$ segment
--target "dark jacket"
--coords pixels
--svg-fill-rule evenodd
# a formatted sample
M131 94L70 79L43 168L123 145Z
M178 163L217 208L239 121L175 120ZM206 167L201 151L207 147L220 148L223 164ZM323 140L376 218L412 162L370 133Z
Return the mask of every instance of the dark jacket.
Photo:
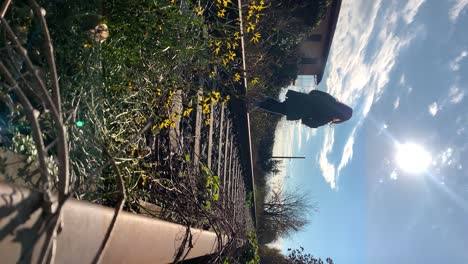
M338 116L336 106L338 103L335 98L328 94L328 93L317 90L312 90L309 94L297 92L292 90L288 90L285 102L287 110L286 115L288 120L297 120L301 119L302 123L312 128L316 128L330 123L334 118Z

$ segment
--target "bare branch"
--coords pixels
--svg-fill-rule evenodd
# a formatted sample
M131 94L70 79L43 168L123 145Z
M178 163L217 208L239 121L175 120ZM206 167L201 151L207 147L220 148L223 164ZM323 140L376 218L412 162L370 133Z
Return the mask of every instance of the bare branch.
M46 196L46 201L51 202L51 196L50 189L51 185L50 180L48 173L46 160L47 154L46 154L43 140L40 126L38 121L38 117L37 110L35 110L26 96L18 86L18 85L11 75L8 70L2 62L0 62L0 72L11 87L11 88L18 97L20 102L24 109L29 122L31 123L32 129L32 135L36 145L39 164L41 174L44 185L44 189ZM48 207L47 210L51 210Z
M7 11L9 6L11 2L11 0L5 0L5 2L3 4L1 9L0 10L0 15L2 19L5 16L6 12Z
M123 209L125 202L127 198L125 187L125 183L123 178L118 167L115 162L114 158L110 154L106 148L104 148L104 152L109 157L112 162L113 170L117 174L118 178L118 182L119 190L121 196L115 210L114 216L109 227L107 231L104 239L95 257L91 263L101 263L103 257L108 246L109 242L112 237L117 221L119 215Z
M51 112L55 122L59 122L60 118L57 110L43 81L40 77L38 72L37 67L35 67L30 59L27 54L27 50L22 46L18 38L13 31L6 20L1 16L0 19L7 35L14 43L13 47L22 57L27 67L32 73L34 80L38 83L42 93L43 93L45 98L43 98L47 106Z
M45 46L46 56L50 69L52 81L52 88L56 110L58 118L55 121L56 130L58 134L58 147L59 179L58 183L59 187L59 199L63 199L68 194L70 181L69 172L69 168L68 147L66 130L63 123L62 117L60 91L58 81L58 76L56 68L52 43L45 18L45 10L39 6L35 0L31 0L31 4L35 13L38 18L45 40Z

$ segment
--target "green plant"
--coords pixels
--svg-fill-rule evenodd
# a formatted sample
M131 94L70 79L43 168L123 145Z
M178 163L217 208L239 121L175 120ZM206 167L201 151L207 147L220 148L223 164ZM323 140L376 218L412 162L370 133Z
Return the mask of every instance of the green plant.
M220 183L220 179L219 176L213 175L210 169L203 164L201 162L200 165L202 169L202 178L204 178L205 186L204 184L205 189L202 191L206 193L203 197L205 198L204 204L206 209L211 209L211 203L219 200Z
M254 201L253 192L251 191L250 190L247 194L246 201L246 205L248 208L252 208L254 204L253 201Z
M256 236L254 232L251 231L247 233L247 235L249 244L248 249L246 253L246 263L249 264L259 264L260 262L260 258L258 250L259 250L258 242Z

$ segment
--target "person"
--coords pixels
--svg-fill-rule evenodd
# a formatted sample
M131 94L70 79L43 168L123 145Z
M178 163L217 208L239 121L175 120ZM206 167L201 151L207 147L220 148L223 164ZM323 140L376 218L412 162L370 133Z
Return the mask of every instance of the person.
M316 128L328 124L338 124L348 120L352 117L353 112L352 108L338 101L332 96L324 91L314 90L307 94L291 90L288 90L286 94L286 99L284 102L280 102L272 98L268 98L258 104L259 108L263 109L267 111L287 116L287 120L301 120L302 124L312 128Z

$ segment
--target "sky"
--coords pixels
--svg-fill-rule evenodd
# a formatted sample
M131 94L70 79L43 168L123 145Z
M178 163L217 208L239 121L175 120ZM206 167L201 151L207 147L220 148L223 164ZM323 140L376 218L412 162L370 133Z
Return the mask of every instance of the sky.
M272 180L291 189L299 187L310 193L320 209L310 217L311 223L302 231L280 241L282 249L304 247L306 251L320 257L331 257L338 263L354 264L373 263L385 264L444 263L468 264L468 167L468 79L468 0L343 0L340 15L323 80L317 87L310 76L300 76L292 89L306 92L312 89L327 91L341 101L353 107L354 113L351 120L335 126L311 129L296 122L281 121L276 132L274 155L294 155L307 156L305 160L285 161L284 170ZM399 161L403 156L416 165L425 152L431 157L428 166L417 173L409 173ZM406 151L398 152L407 143L416 144L425 150L423 154Z

